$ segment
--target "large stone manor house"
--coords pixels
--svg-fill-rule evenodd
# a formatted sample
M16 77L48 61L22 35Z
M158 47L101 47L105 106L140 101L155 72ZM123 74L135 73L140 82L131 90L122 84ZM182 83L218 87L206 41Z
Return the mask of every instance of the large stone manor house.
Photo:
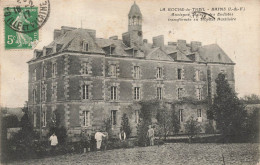
M177 101L186 98L197 101L201 101L214 96L216 89L215 80L218 74L222 72L226 74L227 79L233 88L235 84L234 79L234 63L227 55L217 44L203 45L198 41L192 41L188 43L184 40L177 40L177 42L172 42L164 43L164 36L160 35L152 38L151 42L144 38L142 31L142 23L143 17L138 6L134 3L131 7L128 17L128 31L122 34L122 40L116 36L112 36L107 39L97 38L95 30L62 26L61 29L55 29L53 42L39 50L34 50L34 57L29 61L28 104L33 124L36 129L42 129L46 133L55 113L60 116L60 125L65 126L68 130L68 134L80 134L81 130L94 131L102 126L105 119L110 118L112 127L115 132L119 130L121 122L121 117L123 113L127 114L129 118L131 127L134 133L139 119L139 111L138 106L129 110L128 106L141 100L151 100L155 99L169 101ZM181 131L184 131L184 123L192 114L203 125L208 122L206 114L207 104L193 104L185 103L176 105L177 111L181 125Z

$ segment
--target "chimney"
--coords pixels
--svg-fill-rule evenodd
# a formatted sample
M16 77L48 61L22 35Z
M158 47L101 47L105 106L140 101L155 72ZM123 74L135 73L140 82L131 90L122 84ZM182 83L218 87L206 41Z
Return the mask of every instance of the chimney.
M163 48L164 46L164 36L162 35L154 37L153 38L153 46Z
M182 51L186 50L187 49L186 44L186 40L177 40L177 47Z
M198 51L198 48L202 46L202 43L198 41L191 41L191 51L194 52Z
M168 46L176 46L178 44L175 42L168 42Z
M62 35L69 31L71 31L76 29L78 29L74 27L62 26L61 29L61 33Z
M118 36L113 36L109 37L109 39L114 40L118 40Z
M61 30L55 29L54 32L54 40L58 38L60 35L61 37Z
M148 43L148 40L147 39L143 39L143 43L146 44Z

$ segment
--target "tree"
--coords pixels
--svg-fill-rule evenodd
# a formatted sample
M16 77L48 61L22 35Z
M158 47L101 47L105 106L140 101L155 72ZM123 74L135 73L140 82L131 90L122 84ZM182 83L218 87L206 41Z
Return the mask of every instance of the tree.
M149 124L150 126L152 124L152 120L153 112L158 108L159 104L159 102L154 100L151 100L147 101L143 101L139 102L140 106L141 106L140 111L140 120L137 126L137 136L138 144L141 146L145 146L147 142L147 132L149 128Z
M163 103L157 111L156 117L158 125L159 125L159 131L160 129L164 137L164 139L165 141L171 129L172 125L172 119L170 114L169 111L164 103Z
M48 137L52 135L54 133L55 133L58 139L58 143L60 144L64 144L66 143L67 135L67 129L63 126L61 124L61 117L57 110L55 110L52 114L52 115L49 126L49 130Z
M260 109L256 107L253 110L253 112L248 114L247 122L246 127L246 132L247 140L249 140L251 142L258 141L259 143L259 138L260 124L260 120L259 122L260 113L259 115Z
M190 117L189 120L186 121L185 126L185 130L189 137L189 142L191 142L193 137L199 133L200 133L201 129L201 128L198 122L196 120L195 121L193 117Z
M171 119L173 120L171 120L172 124L172 129L174 134L177 134L179 132L180 128L180 121L177 114L176 113L175 109L172 109Z
M105 132L109 133L108 134L108 139L110 139L111 138L113 134L112 129L111 120L112 119L108 118L104 120L103 123L102 129L106 131Z
M129 138L131 133L131 128L129 122L129 120L126 113L125 113L122 115L121 126L120 130L122 130L126 133L126 137Z
M244 128L246 116L246 111L245 111L243 103L239 100L235 93L229 85L229 84L224 74L220 73L215 81L216 83L216 95L215 95L213 103L209 110L208 114L210 114L209 118L215 119L217 128L227 141L226 137L237 137L242 134Z
M246 104L260 104L260 96L259 96L255 94L251 94L251 95L244 96L242 99L241 97L241 101Z

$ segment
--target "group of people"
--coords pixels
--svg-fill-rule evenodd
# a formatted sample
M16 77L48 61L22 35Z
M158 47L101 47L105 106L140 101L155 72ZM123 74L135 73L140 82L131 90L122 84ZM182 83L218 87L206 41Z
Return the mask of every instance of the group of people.
M107 141L108 135L108 133L106 132L97 131L94 136L96 143L96 149L99 151L101 148L102 142L103 140ZM150 125L148 130L147 133L147 137L149 140L149 145L151 146L155 145L154 144L155 135L153 127ZM54 132L50 137L49 140L51 144L51 149L53 152L58 144L58 139ZM88 148L88 152L90 150L89 146L90 136L85 134L84 130L82 133L82 138L85 145L86 143L86 146L84 146L84 152L86 152L86 148ZM121 142L122 141L126 140L126 134L122 129L119 134L119 138Z

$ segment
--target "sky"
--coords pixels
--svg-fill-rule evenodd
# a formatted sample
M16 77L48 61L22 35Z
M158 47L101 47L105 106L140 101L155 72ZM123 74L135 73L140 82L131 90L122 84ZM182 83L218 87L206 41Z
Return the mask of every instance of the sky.
M203 45L217 43L235 63L235 75L236 91L239 97L251 94L260 94L260 53L260 9L260 0L243 1L241 0L185 0L181 1L173 0L136 0L136 4L140 7L143 17L143 33L144 39L148 39L148 42L152 42L152 37L160 35L164 35L165 45L169 41L176 41L179 39L185 39L188 43L191 41L201 41ZM107 38L114 35L118 35L120 40L123 33L127 31L128 20L127 16L131 6L135 2L131 0L59 0L50 0L51 11L48 20L40 30L40 41L34 49L40 49L52 42L54 29L60 29L61 26L67 26L90 29L95 29L98 38ZM27 62L33 57L33 50L5 50L4 35L0 35L1 39L0 43L1 71L1 75L0 102L1 106L14 107L23 106L25 101L28 100L28 66ZM241 12L235 12L236 21L230 22L180 22L168 21L169 15L173 12L164 12L159 10L162 8L202 8L202 7L211 9L213 7L245 7L245 11ZM3 15L0 15L0 34L4 34L4 26ZM11 1L9 0L0 0L1 8Z

